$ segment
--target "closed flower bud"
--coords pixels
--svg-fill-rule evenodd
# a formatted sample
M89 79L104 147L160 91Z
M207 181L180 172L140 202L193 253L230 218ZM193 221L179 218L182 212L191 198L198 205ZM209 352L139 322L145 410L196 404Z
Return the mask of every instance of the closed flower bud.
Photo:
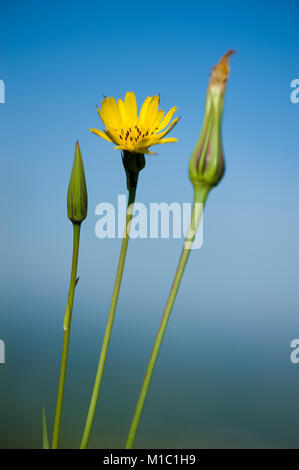
M229 58L235 51L229 50L221 59L217 65L212 69L207 92L204 121L200 137L191 156L189 166L189 173L191 181L195 185L202 183L211 188L219 183L224 173L225 168L221 134L221 127L225 90L229 74Z
M76 142L75 153L72 171L70 180L68 188L67 199L67 214L69 219L74 223L79 224L86 218L87 214L87 204L88 200L87 195L87 190L83 162L80 149L78 141Z

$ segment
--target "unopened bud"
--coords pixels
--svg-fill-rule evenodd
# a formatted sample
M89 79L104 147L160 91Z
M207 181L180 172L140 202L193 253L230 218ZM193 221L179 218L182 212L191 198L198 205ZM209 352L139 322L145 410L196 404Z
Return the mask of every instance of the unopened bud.
M229 58L235 51L229 50L221 59L217 65L213 67L211 74L207 92L204 121L200 137L191 156L189 166L189 172L190 178L193 184L203 183L210 187L216 186L222 178L225 168L221 134L221 127L225 90L229 74Z
M80 224L87 216L87 206L88 202L87 191L84 168L80 149L78 141L76 142L75 153L72 171L70 180L68 188L67 199L67 214L69 219L74 223Z

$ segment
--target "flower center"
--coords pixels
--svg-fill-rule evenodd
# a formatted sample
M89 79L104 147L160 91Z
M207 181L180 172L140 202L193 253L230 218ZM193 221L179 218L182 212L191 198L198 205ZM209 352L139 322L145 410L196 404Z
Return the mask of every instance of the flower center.
M138 142L144 139L146 139L153 135L154 133L158 128L151 130L150 128L137 125L133 126L135 127L122 128L117 132L119 137L121 141L128 145L130 147L135 147Z

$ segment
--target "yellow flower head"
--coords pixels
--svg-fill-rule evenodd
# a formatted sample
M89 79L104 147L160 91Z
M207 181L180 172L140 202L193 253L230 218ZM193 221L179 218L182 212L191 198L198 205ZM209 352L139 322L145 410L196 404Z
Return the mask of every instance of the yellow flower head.
M164 111L158 109L160 96L147 97L142 105L139 117L137 113L137 104L134 92L127 92L124 101L120 99L116 102L114 97L105 98L102 102L102 110L97 108L99 115L105 126L105 130L89 129L95 134L110 142L114 142L117 146L115 148L130 152L144 154L154 154L147 149L153 145L165 143L175 142L179 139L173 138L164 138L178 122L179 116L170 122L177 108L173 106L164 117Z

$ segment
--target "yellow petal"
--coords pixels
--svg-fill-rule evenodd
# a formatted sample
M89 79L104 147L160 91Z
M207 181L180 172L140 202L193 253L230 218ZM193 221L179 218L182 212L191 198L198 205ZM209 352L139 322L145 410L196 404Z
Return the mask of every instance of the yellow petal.
M139 123L142 124L143 124L147 113L148 106L150 102L152 99L152 97L147 97L144 102L141 108L140 112Z
M108 97L110 98L105 98L102 102L102 110L100 114L101 118L105 123L106 127L110 127L115 128L119 126L120 118L120 112L114 97Z
M164 111L160 110L157 113L155 121L152 124L152 126L155 131L158 132L160 126L161 120L162 120L164 115Z
M102 120L105 120L106 125L108 125L111 127L115 127L115 117L113 114L110 103L109 98L106 98L106 99L102 101L102 109L101 114Z
M127 120L127 116L125 107L124 102L120 99L118 99L118 106L122 123L124 126Z
M152 144L153 145L168 143L176 142L179 140L176 138L169 137L164 139L162 139L164 138L160 139Z
M118 133L117 134L117 130L109 129L108 128L105 132L107 136L111 139L112 142L117 143L115 144L121 143L121 140Z
M104 118L102 113L99 107L97 105L97 111L101 119L104 124L105 125L107 124L104 122Z
M102 121L107 129L110 128L111 128L112 123L111 122L108 118L108 117L103 115L102 111L97 107L97 110L100 117Z
M176 107L172 107L165 116L161 123L160 123L159 127L157 131L158 132L165 128L168 125L177 109Z
M137 151L138 149L138 153L144 154L155 155L158 153L156 152L152 152L150 151L146 148L138 148Z
M97 129L91 128L90 131L101 137L106 140L110 142L112 142L112 140L107 136L105 132L102 131Z
M127 149L123 146L119 145L118 145L114 147L114 149L123 150Z
M128 119L133 120L137 119L137 105L136 98L134 92L127 92L125 96L125 103L126 114Z
M154 136L158 139L160 139L169 133L177 123L180 118L181 117L177 117L167 128L165 131L159 133Z
M148 106L145 120L148 125L149 125L150 127L157 117L159 101L159 96L155 96L157 95L153 96Z
M134 152L139 152L137 153L144 154L155 155L158 153L156 152L152 152L147 149L149 148L142 148L136 147L138 148L134 149ZM118 145L114 147L114 149L121 150L125 150L130 151L127 147L119 145Z
M110 101L108 103L110 107L110 111L113 115L117 124L119 124L120 118L120 114L118 106L114 97L113 96L107 99Z

